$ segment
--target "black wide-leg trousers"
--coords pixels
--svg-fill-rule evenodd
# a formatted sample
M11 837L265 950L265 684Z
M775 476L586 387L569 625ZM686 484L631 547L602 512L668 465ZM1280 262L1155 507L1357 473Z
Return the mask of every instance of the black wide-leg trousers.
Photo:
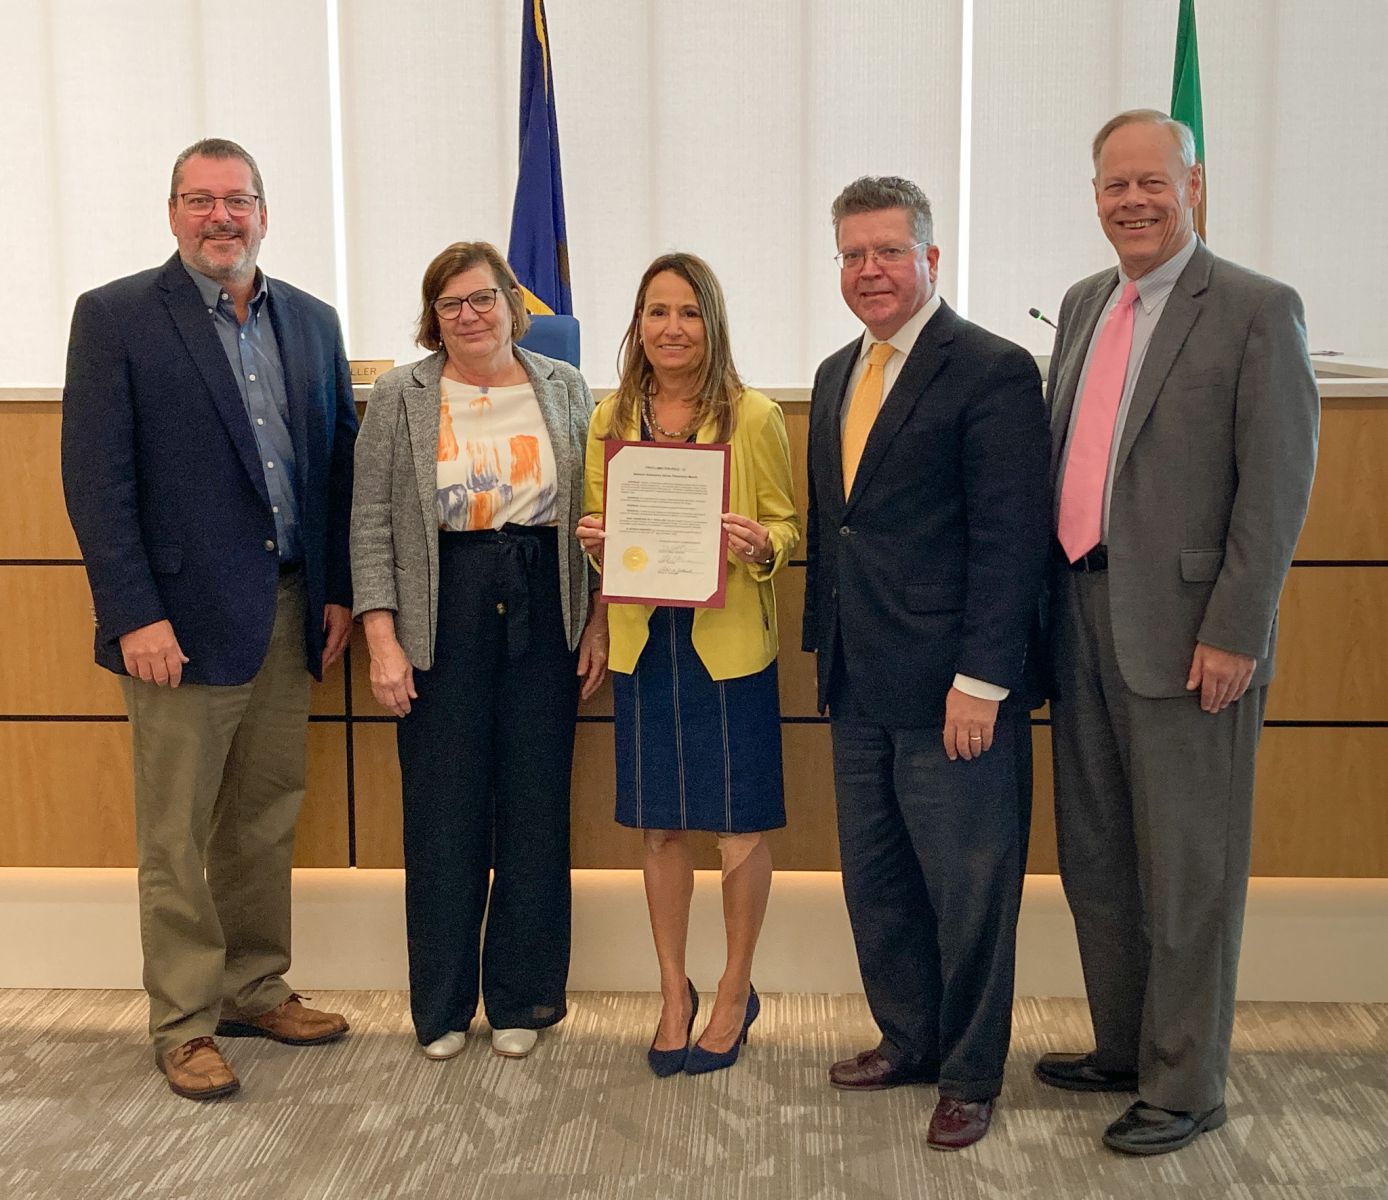
M570 950L570 782L578 691L575 653L567 648L558 580L557 533L552 527L507 527L502 532L440 533L438 620L433 668L414 672L418 698L398 725L397 742L402 775L407 926L412 1017L422 1045L451 1030L467 1030L476 1012L480 984L487 1021L494 1028L543 1028L563 1019Z

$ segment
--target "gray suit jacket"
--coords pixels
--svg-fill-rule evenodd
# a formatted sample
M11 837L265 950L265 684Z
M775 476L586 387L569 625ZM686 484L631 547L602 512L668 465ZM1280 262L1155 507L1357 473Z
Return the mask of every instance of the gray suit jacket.
M1182 696L1196 641L1258 658L1251 686L1260 686L1272 678L1278 599L1303 522L1314 472L1320 401L1308 355L1302 302L1292 288L1216 257L1201 243L1173 289L1146 352L1115 463L1107 538L1111 619L1119 667L1129 689L1152 698ZM1048 382L1052 437L1051 479L1057 495L1061 451L1090 337L1118 275L1112 268L1073 285L1062 304Z
M438 598L438 522L436 506L437 454L441 402L440 381L446 354L440 351L420 361L396 367L376 380L356 444L351 540L354 615L381 608L395 613L396 635L413 666L426 670L433 664ZM516 347L537 398L553 449L558 475L559 584L568 645L575 649L587 616L589 581L587 561L572 531L581 513L586 431L593 407L591 392L579 372L570 365Z

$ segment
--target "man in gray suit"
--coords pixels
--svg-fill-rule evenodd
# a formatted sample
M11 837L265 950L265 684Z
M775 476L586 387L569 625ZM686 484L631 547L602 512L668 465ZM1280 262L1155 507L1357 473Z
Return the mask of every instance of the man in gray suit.
M1133 110L1110 119L1093 141L1095 197L1102 228L1118 253L1119 265L1075 284L1063 301L1049 376L1058 544L1052 593L1054 764L1060 870L1076 925L1096 1043L1091 1054L1045 1054L1035 1068L1043 1082L1071 1090L1137 1092L1139 1098L1103 1135L1107 1146L1133 1154L1176 1150L1226 1120L1223 1099L1250 852L1254 759L1273 662L1278 599L1305 515L1317 451L1318 395L1307 352L1302 305L1293 289L1213 256L1193 231L1203 180L1189 129L1153 110Z

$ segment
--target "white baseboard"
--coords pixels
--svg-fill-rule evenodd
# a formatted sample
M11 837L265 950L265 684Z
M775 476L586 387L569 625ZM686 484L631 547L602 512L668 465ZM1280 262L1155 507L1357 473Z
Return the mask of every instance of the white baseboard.
M1251 881L1239 986L1240 999L1388 1002L1388 956L1382 952L1388 925L1388 880L1260 879ZM0 988L139 988L141 965L134 869L0 868ZM305 868L294 875L295 966L291 982L302 989L406 988L402 871ZM779 872L776 879L757 958L756 981L767 991L850 993L862 990L838 875L830 872ZM571 990L652 990L656 974L639 871L575 870ZM1072 926L1057 876L1028 876L1018 934L1017 992L1022 995L1077 996L1084 994ZM723 939L717 871L696 874L689 952L690 974L709 988L721 972Z

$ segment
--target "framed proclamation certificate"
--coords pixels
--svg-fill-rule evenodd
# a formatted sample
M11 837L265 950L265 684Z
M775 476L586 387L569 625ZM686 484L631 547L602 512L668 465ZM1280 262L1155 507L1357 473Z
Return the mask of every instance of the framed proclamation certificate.
M605 532L601 594L606 601L668 606L721 608L725 601L727 558L721 517L728 505L730 447L726 444L667 443L612 441L605 442L604 515Z

